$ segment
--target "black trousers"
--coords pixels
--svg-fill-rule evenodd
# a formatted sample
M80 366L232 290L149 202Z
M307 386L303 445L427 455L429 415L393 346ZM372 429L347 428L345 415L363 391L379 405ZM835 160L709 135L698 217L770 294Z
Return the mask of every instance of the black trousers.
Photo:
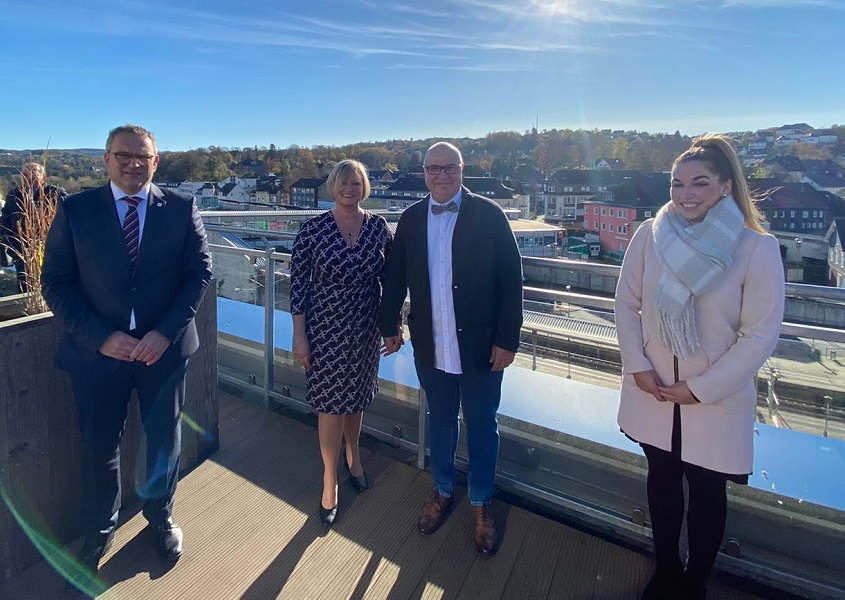
M175 347L170 347L158 362L149 367L140 362L121 362L113 373L103 376L71 374L79 415L79 426L82 443L82 524L87 539L96 544L116 528L121 499L120 443L128 413L128 405L133 388L137 392L147 445L145 482L136 481L136 492L144 501L143 514L151 524L157 525L171 516L178 474L181 447L180 414L184 403L187 360L179 357Z
M686 477L689 490L689 504L687 512L687 525L689 548L687 567L689 574L702 579L709 576L721 545L726 523L727 505L726 487L728 475L681 461L679 452L668 452L647 444L641 443L648 462L647 491L657 565L658 569L679 571L684 567L679 557L679 544L685 505L683 478Z

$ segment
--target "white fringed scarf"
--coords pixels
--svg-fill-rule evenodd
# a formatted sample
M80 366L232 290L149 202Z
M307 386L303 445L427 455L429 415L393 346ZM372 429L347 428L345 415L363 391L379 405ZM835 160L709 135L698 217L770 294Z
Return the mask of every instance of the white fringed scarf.
M695 325L694 298L709 290L732 264L732 256L745 225L745 220L734 199L728 195L711 208L702 222L691 224L682 216L671 201L658 210L652 229L655 250L664 270L657 286L655 302L658 316L658 339L680 358L687 358L700 347Z

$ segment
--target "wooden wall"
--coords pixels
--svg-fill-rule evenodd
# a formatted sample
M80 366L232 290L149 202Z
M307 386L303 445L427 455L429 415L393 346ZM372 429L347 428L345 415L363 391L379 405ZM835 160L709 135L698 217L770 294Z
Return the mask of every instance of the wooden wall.
M80 491L79 478L79 439L76 408L67 374L53 368L53 356L60 330L57 322L50 313L0 323L0 498L0 583L42 559L38 543L54 548L66 544L81 534L78 524ZM199 433L183 422L181 471L188 471L219 448L217 388L217 339L216 306L212 289L196 316L202 346L189 362L185 411L202 429ZM137 473L139 450L143 438L137 401L133 399L121 449L124 500L135 497L135 481L142 481L143 473Z

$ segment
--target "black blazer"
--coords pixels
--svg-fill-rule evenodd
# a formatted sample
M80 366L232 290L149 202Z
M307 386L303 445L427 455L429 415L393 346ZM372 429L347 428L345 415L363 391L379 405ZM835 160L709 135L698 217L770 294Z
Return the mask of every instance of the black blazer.
M494 344L506 350L517 351L522 323L522 272L521 259L512 231L505 215L498 205L482 196L474 195L464 187L452 241L453 298L462 372L467 373L489 372L491 351ZM405 210L400 219L386 268L379 326L383 336L395 336L406 293L410 289L411 307L408 319L415 359L424 367L434 368L434 349L430 282L429 278L427 225L429 201L428 196Z
M204 227L193 198L151 186L139 253L134 270L131 265L111 188L108 184L100 188L75 194L61 201L46 241L41 284L43 295L49 307L62 323L65 331L57 347L56 367L73 372L93 371L101 374L113 371L120 362L99 354L98 350L107 337L116 330L129 332L131 310L135 312L136 327L133 335L139 338L154 329L169 338L181 357L187 357L197 350L199 343L194 317L211 278L210 260Z

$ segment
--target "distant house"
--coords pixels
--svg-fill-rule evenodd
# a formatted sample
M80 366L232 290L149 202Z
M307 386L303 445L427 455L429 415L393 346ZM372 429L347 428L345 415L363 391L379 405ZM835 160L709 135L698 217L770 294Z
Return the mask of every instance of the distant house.
M595 159L593 162L593 169L598 170L625 170L625 165L623 159L601 157Z
M388 169L383 170L369 170L368 175L371 182L371 185L391 183L396 179L394 171Z
M799 138L783 136L778 136L774 142L775 148L782 149L788 148L799 141Z
M421 199L426 197L429 193L422 174L404 174L391 184L383 187L372 189L369 197L374 201L383 202L385 210L402 210ZM498 178L486 177L463 176L463 183L470 191L481 196L491 199L504 208L519 209L521 216L527 216L529 207L529 194L516 194L513 189L505 187Z
M836 144L838 140L838 137L833 130L829 129L825 129L823 130L816 130L813 134L819 144L825 145L829 145Z
M298 180L291 185L290 200L292 205L308 208L327 208L331 207L332 201L327 190L326 185L327 177L319 178L302 178Z
M654 217L661 206L668 201L669 179L665 173L638 173L627 178L611 190L610 200L601 201L586 201L584 207L584 230L598 235L602 253L614 252L622 256L627 249L634 232L644 220Z
M768 147L768 143L764 140L756 140L748 143L747 149L749 154L756 154L758 155L767 153Z
M221 202L226 202L234 204L245 204L250 202L251 198L249 192L238 182L230 180L229 182L220 187L220 196Z
M765 163L773 175L781 177L784 181L795 182L799 181L804 175L804 166L801 160L795 156L787 155L781 155L766 160Z
M612 188L638 172L626 170L583 170L561 169L551 174L544 184L542 207L545 220L563 225L581 225L584 220L584 206L586 201L610 201Z
M830 175L845 179L845 167L844 167L830 159L802 159L805 175L809 176L816 175Z
M798 123L796 124L787 124L778 128L775 133L776 137L784 137L796 139L802 136L804 136L813 132L813 128L809 125L805 123Z
M377 201L384 204L384 208L388 210L403 210L426 196L428 192L423 176L420 172L415 174L403 174L392 183L376 188L371 189L370 197L374 202Z
M826 236L826 240L828 248L828 272L830 285L840 288L845 288L845 218L836 218L832 222Z
M830 210L830 198L828 194L818 191L807 183L789 183L778 185L774 180L749 180L749 187L752 193L763 198L756 204L768 221L772 232L787 232L791 234L813 234L822 235L829 226L831 217Z
M248 191L254 202L276 205L277 204L283 204L283 194L282 189L277 181L261 181L253 188Z
M819 191L828 192L841 198L845 199L845 179L832 175L819 174L815 175L806 175L799 181L810 185L815 189Z

